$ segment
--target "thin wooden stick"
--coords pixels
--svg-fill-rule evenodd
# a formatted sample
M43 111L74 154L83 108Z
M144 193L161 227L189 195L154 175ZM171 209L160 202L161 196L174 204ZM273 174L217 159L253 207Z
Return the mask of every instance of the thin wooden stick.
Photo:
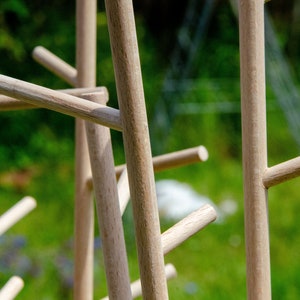
M217 214L214 208L211 205L207 204L197 210L193 212L170 228L162 234L162 240L163 250L164 256L171 251L190 237L198 232L212 222L216 220Z
M76 69L71 66L54 54L45 48L41 46L38 46L34 48L33 53L33 58L39 63L47 69L49 70L67 82L72 86L76 86L77 78L77 73Z
M29 196L27 196L22 199L12 207L3 214L0 217L0 235L1 235L5 232L35 208L37 204L35 199Z
M75 185L75 224L74 228L75 232L75 257L74 280L74 300L93 300L93 290L94 236L94 211L91 190L86 183L91 171L90 164L90 160L87 142L85 123L83 120L77 118L75 128ZM76 67L77 71L76 86L78 88L95 87L96 83L96 24L97 4L97 0L76 0ZM90 104L96 104L89 101Z
M164 270L164 259L162 249L160 234L160 227L157 204L150 143L142 80L136 34L133 7L131 1L121 0L110 0L105 1L114 68L115 72L118 98L122 119L124 144L134 219L138 257L144 299L156 299L163 300L168 299L167 285Z
M266 188L272 187L273 186L284 182L294 178L300 176L300 155L299 157L289 160L269 168L265 171L263 178L263 183Z
M131 283L132 300L142 295L142 290L141 283L140 279L137 280ZM166 279L168 280L176 277L177 276L177 272L173 264L167 264L165 267L165 271ZM108 296L101 299L102 300L109 300L109 298Z
M124 214L125 210L130 199L130 193L128 179L128 175L127 170L125 167L119 178L117 186L118 188L119 201L121 214L122 215Z
M0 75L0 93L35 105L53 110L61 113L97 123L121 131L120 116L119 111L115 109L70 95L66 94L46 88L2 75Z
M269 234L267 192L262 183L263 175L267 167L266 111L265 96L265 67L264 44L264 1L240 0L239 5L240 54L241 82L242 118L243 154L244 184L245 218L246 253L247 259L247 287L249 300L271 300L270 265Z
M86 122L86 126L93 178L99 227L103 246L103 253L108 291L110 299L132 299L128 266L121 214L120 209L118 196L117 185L114 169L114 161L109 128ZM97 95L85 95L85 97L95 101Z
M207 149L203 146L198 146L196 147L190 148L170 153L161 155L159 156L153 157L153 167L155 172L163 171L172 168L179 167L199 162L205 162L208 158L208 153ZM117 166L115 169L116 171L116 175L118 178L126 165L125 164Z
M2 288L0 291L0 299L3 300L11 300L15 298L17 296L24 286L24 282L21 277L16 276L12 276L8 281Z
M0 111L8 111L15 110L32 109L39 108L38 106L27 103L23 101L18 100L8 96L0 95ZM108 93L106 88L104 87L98 87L94 88L77 88L61 90L57 90L60 92L80 97L82 94L87 93L97 92L97 93L101 92L103 93L103 97L104 99L108 99Z

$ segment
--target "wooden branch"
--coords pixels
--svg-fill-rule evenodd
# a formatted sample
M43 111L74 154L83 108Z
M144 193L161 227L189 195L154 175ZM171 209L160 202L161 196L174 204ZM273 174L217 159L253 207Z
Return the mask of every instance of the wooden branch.
M240 0L239 5L240 54L241 88L242 114L243 158L244 188L245 216L245 226L247 269L247 287L249 300L271 300L270 262L269 237L268 209L267 200L267 192L262 183L263 174L267 167L266 111L265 94L265 70L264 39L264 1Z
M39 108L38 106L18 100L8 96L0 95L0 111L8 111L15 110L32 109ZM97 92L97 93L101 92L103 93L103 97L104 99L108 99L108 92L106 88L104 87L98 87L94 88L77 88L71 89L59 90L57 91L79 97L83 94L86 93Z
M0 293L0 299L3 300L11 300L15 298L17 296L24 286L24 282L21 277L16 276L12 276L5 285L1 288Z
M300 176L300 155L299 157L292 159L274 166L266 169L266 170L263 177L263 183L266 188L272 187L273 186L284 182L294 178Z
M38 106L46 108L68 115L97 123L121 131L120 116L119 111L115 109L73 96L49 89L36 85L2 75L0 75L0 93Z
M33 53L33 58L39 63L47 69L55 74L62 79L67 82L72 86L76 86L77 77L77 73L76 69L71 66L45 48L41 46L38 46L34 48Z
M114 161L109 128L86 122L86 126L91 166L93 177L99 227L102 240L104 262L106 274L106 278L109 296L112 299L131 299L131 295L129 274L123 228L118 196L117 185L114 169ZM84 95L91 100L95 100L97 95Z
M135 281L131 284L132 299L134 299L140 296L142 296L142 290L141 283L140 279ZM168 280L173 278L177 276L177 272L175 268L172 264L167 264L165 267L165 271L166 279ZM108 296L101 299L102 300L109 300L109 298Z
M199 162L205 162L208 158L208 154L207 149L203 146L199 146L190 148L170 153L154 157L153 158L153 167L155 172L157 172L177 167L179 167ZM116 171L116 175L118 178L126 165L125 164L117 166L115 169Z
M36 201L34 198L27 196L22 199L12 207L3 214L0 217L0 235L1 235L5 232L36 207Z
M156 195L149 134L140 64L135 26L134 14L132 1L122 0L106 0L105 2L116 82L118 98L122 119L124 145L133 211L137 246L138 259L144 299L158 299L163 300L168 298L167 284L164 272L164 260L162 249L160 234L160 227Z
M210 223L216 220L217 214L214 208L210 205L206 204L194 212L193 212L170 228L162 234L162 239L163 251L164 255L165 255L196 233L198 232Z

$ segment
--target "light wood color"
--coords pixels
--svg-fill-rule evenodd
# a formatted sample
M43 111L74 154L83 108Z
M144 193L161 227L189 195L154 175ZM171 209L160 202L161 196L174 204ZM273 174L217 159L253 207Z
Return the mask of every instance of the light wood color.
M131 294L129 274L125 244L122 221L119 203L117 185L114 169L114 164L113 153L109 128L92 123L86 122L86 126L93 179L99 228L102 241L103 255L106 274L106 279L109 297L116 300L131 299ZM97 94L84 95L87 99L96 101Z
M2 288L0 291L0 299L3 300L13 300L17 296L24 286L24 282L23 282L22 278L21 278L17 276L12 276L8 281Z
M77 117L75 125L75 212L74 237L75 235L74 286L74 300L93 300L93 287L94 275L93 271L94 257L94 209L91 189L85 184L91 173L89 152L88 149L85 122ZM76 83L76 88L96 87L96 24L97 4L97 0L76 0L76 68L77 72ZM96 104L87 100L85 100L90 104Z
M74 96L66 94L16 79L4 75L0 75L0 93L29 103L35 105L59 112L68 115L97 123L121 131L120 116L119 110L102 105Z
M39 108L38 106L27 103L23 101L18 100L8 96L0 95L0 111L8 111L15 110L32 109ZM103 98L106 99L108 98L108 93L106 88L104 87L97 87L95 88L75 88L71 89L59 90L57 91L64 93L79 97L84 93L85 93L98 92L96 93L102 92L103 94Z
M167 285L164 270L164 259L162 249L160 234L160 228L155 187L154 176L148 126L145 103L135 25L133 6L131 1L121 0L110 0L105 1L114 68L116 80L117 92L122 122L124 146L134 218L139 267L144 299L155 299L164 300L168 299Z
M197 210L193 212L170 228L162 234L162 240L163 250L164 256L171 251L190 237L198 232L212 222L216 220L217 214L214 208L210 205L206 204Z
M132 300L142 295L142 290L141 283L140 279L131 283ZM165 271L166 279L168 280L176 277L177 276L177 272L173 264L167 264L165 267ZM105 297L100 300L109 300L109 297Z
M0 216L0 236L4 233L15 224L35 208L37 204L35 199L29 196L27 196L22 199L12 207Z
M239 0L240 56L241 82L242 120L243 154L244 190L245 214L245 230L246 246L247 268L247 288L249 300L271 300L270 265L268 209L267 191L261 182L267 165L266 115L265 92L265 67L264 44L264 0Z
M47 69L51 71L59 77L70 84L72 86L76 86L77 78L77 70L71 66L54 54L45 48L41 46L38 46L34 48L33 53L33 58L43 66Z
M118 188L119 201L120 207L121 215L123 215L126 209L128 203L130 199L130 192L129 188L128 177L127 168L124 168L119 178L117 186Z
M279 164L272 167L267 168L264 174L263 179L263 183L266 188L272 187L273 186L284 182L294 178L300 176L300 155L299 157L289 160Z

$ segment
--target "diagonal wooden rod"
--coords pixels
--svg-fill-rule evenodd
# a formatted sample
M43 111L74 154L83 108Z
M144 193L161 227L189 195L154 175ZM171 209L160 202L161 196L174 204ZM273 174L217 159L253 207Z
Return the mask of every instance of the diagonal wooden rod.
M263 179L263 183L266 188L272 187L273 186L284 182L294 178L300 176L300 155L299 157L292 159L271 167L267 168L264 174Z
M168 299L167 285L164 270L164 259L162 249L160 234L160 227L155 189L155 185L148 126L145 103L139 57L132 2L125 0L110 0L105 1L110 39L116 82L118 98L122 121L124 145L133 211L139 264L140 274L144 299L158 300L164 300Z
M38 106L27 103L23 101L18 100L8 96L0 95L0 111L8 111L15 110L32 109L39 108ZM86 93L97 92L97 93L101 92L104 99L108 99L108 93L106 88L104 87L98 87L94 88L77 88L61 90L57 90L60 92L79 97L83 94Z
M22 278L18 276L12 276L5 285L1 288L0 293L0 299L3 300L11 300L15 298L23 288L24 286L24 282Z
M268 204L267 191L262 182L263 175L267 167L266 113L265 92L265 64L264 41L264 0L239 0L240 60L241 86L242 123L244 191L245 217L245 232L247 267L247 288L249 300L271 300L270 260L269 239Z
M94 240L94 209L91 189L87 186L86 182L91 173L89 153L88 151L85 122L77 117L75 127L75 213L75 222L74 227L75 245L74 289L74 300L93 300L93 288ZM96 87L96 24L97 4L97 0L76 0L76 68L77 72L76 83L76 88ZM85 100L94 105L95 103Z
M68 115L90 121L121 131L120 116L119 110L99 104L74 96L66 94L16 79L4 75L0 75L0 93L29 103L35 105L59 112Z
M41 46L37 46L33 51L33 58L43 66L47 69L51 71L59 77L61 78L67 82L72 86L76 86L77 78L77 70L65 62L57 56L45 48Z

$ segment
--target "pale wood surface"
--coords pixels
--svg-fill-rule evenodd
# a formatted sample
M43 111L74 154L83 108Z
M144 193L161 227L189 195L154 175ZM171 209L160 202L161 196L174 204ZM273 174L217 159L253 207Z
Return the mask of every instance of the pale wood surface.
M274 166L267 168L267 169L264 174L263 179L263 183L266 188L272 187L273 186L284 182L294 178L300 176L300 155L299 157L292 159Z
M114 161L109 128L86 122L86 126L93 179L96 202L97 213L101 238L108 291L110 299L131 299L131 295L129 274L125 244L122 221L119 203L117 185L114 169ZM96 99L90 95L89 99Z
M124 144L134 219L139 267L144 299L153 299L163 300L168 299L168 294L166 280L164 272L164 259L162 249L160 234L160 228L153 170L147 118L141 72L132 2L124 0L111 0L105 1L115 75L116 79L117 92L122 121Z
M0 95L0 111L8 111L15 110L32 109L39 108L38 106L18 100L8 96ZM83 93L96 92L98 93L101 92L103 93L103 98L106 99L108 98L108 92L106 88L104 87L97 87L95 88L78 88L59 90L57 91L64 93L80 97Z
M77 117L75 127L75 211L74 238L75 242L74 273L74 300L93 300L94 262L94 206L92 192L86 183L91 173L89 153L87 143L85 122ZM76 68L77 72L76 83L77 88L95 87L96 83L96 47L95 43L96 37L96 24L97 4L97 0L76 0Z
M34 48L33 53L33 58L43 66L47 69L51 71L59 77L70 84L72 86L76 86L77 76L77 70L65 62L57 56L45 48L41 46L38 46Z
M120 207L121 215L124 213L128 203L130 199L130 192L129 188L128 177L127 168L124 168L122 173L121 174L120 178L119 176L117 187L118 185L118 191Z
M22 278L21 278L17 276L12 276L5 285L1 288L0 293L0 299L3 300L10 300L15 299L16 295L17 296L24 286L24 282L23 282Z
M142 295L142 290L141 283L140 279L131 283L132 300ZM171 264L167 264L165 267L165 271L166 279L168 280L173 278L177 276L177 272L175 267ZM107 297L101 298L101 300L109 300L109 299L108 295Z
M239 7L240 51L242 118L243 156L245 218L246 255L247 259L247 288L249 300L271 300L270 265L269 234L267 192L262 183L263 174L267 167L266 111L265 96L265 67L264 44L264 0L239 0Z
M27 196L22 199L12 207L0 216L0 235L1 235L5 232L35 208L37 204L35 199L29 196Z
M162 242L164 255L165 255L196 233L212 222L217 219L217 214L214 208L210 205L206 204L197 210L193 212L170 228L162 234Z
M155 172L166 170L172 168L179 167L199 162L205 162L208 158L208 153L207 149L203 146L198 146L196 147L190 148L161 155L153 157L153 167ZM124 164L116 167L116 174L118 178L126 165Z
M120 116L119 110L99 104L74 96L66 94L16 79L4 75L0 75L0 93L29 103L35 105L53 110L61 113L97 123L121 131Z

